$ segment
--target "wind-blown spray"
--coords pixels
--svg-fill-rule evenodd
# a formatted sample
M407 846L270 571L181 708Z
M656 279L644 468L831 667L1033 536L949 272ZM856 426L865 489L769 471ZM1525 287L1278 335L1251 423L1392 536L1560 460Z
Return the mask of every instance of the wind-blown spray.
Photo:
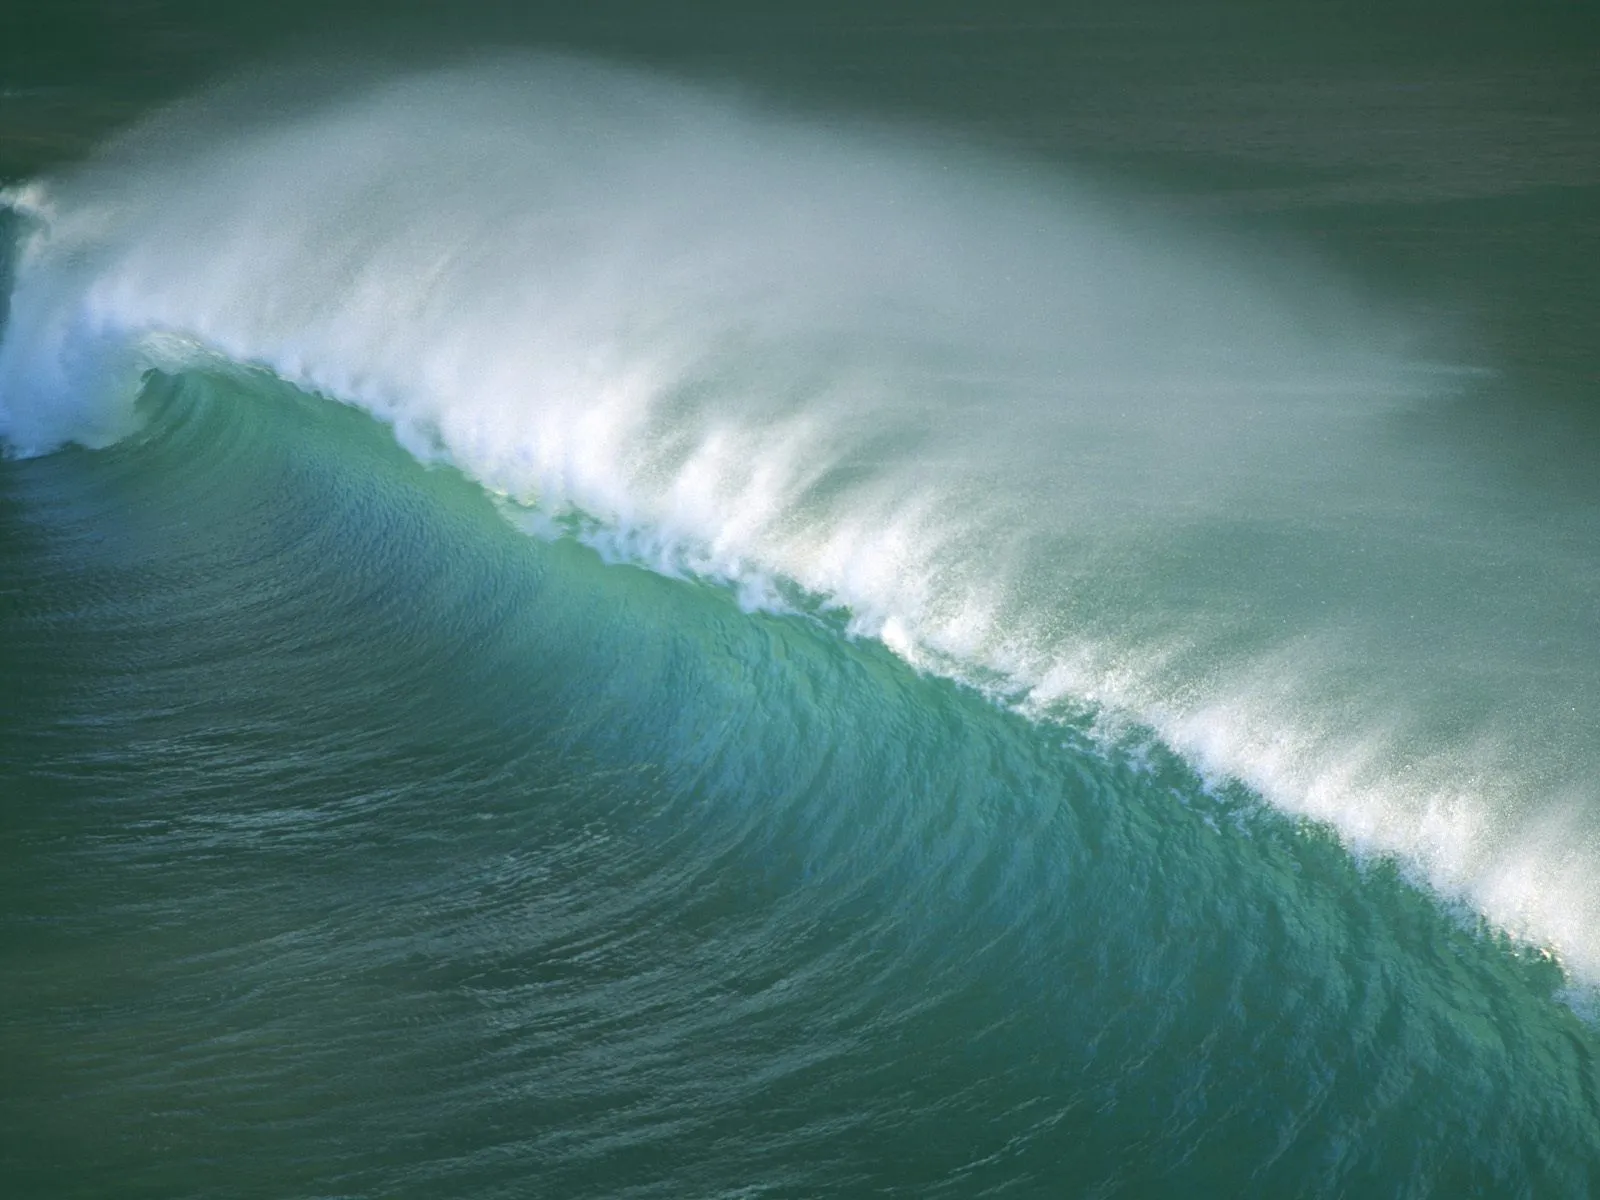
M1439 376L1386 351L1371 321L1324 280L1253 271L1168 226L1122 213L1099 191L889 130L842 133L726 97L590 63L514 59L381 83L278 117L168 116L85 169L7 194L27 222L0 364L0 433L16 454L111 442L134 427L140 373L221 359L372 412L420 459L450 463L498 494L530 529L577 531L609 555L731 583L751 605L821 604L917 665L970 680L1045 717L1061 708L1145 724L1207 769L1244 779L1278 804L1333 822L1357 848L1396 853L1515 932L1556 945L1579 970L1600 972L1600 825L1573 804L1572 781L1600 778L1600 756L1575 712L1595 680L1548 632L1581 623L1563 600L1597 565L1562 532L1531 534L1488 501L1436 461L1400 419L1442 385Z

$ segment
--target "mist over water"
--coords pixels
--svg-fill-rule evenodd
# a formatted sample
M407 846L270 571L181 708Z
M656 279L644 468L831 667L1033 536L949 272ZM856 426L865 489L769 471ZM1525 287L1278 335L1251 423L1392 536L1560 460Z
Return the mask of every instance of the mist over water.
M1147 727L1205 771L1246 782L1279 806L1330 822L1355 850L1391 853L1513 934L1552 948L1584 980L1600 974L1600 753L1590 736L1598 559L1587 509L1529 520L1488 470L1445 453L1424 434L1429 411L1493 376L1412 356L1401 321L1312 269L1267 269L1196 229L1139 216L1106 191L891 127L853 130L765 110L754 101L586 61L511 58L360 86L317 103L261 104L271 88L164 115L84 168L7 193L25 223L0 366L0 433L18 455L114 441L136 427L140 375L218 361L255 369L376 415L417 458L451 463L503 499L510 519L544 535L575 533L607 556L730 584L749 608L832 610L915 665L974 683L1038 716L1095 714L1107 730Z

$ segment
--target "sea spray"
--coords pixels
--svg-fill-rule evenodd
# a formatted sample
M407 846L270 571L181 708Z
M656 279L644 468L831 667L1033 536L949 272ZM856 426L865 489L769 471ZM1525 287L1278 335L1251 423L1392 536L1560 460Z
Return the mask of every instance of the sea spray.
M1360 304L1323 278L1255 268L1192 231L1129 215L1105 192L892 130L843 131L731 97L593 63L533 57L361 85L317 101L172 112L83 169L8 194L27 217L0 366L0 433L17 454L113 441L133 426L140 373L222 358L373 413L420 459L448 462L556 530L577 522L617 557L733 582L754 606L792 586L915 664L971 680L988 679L1039 715L1086 705L1143 722L1205 769L1245 780L1279 805L1332 822L1357 849L1396 854L1515 933L1555 947L1580 973L1600 973L1600 825L1588 786L1600 765L1583 713L1596 688L1588 613L1572 606L1598 569L1575 512L1533 525L1506 510L1479 464L1447 458L1407 422L1460 384L1459 375L1407 359Z

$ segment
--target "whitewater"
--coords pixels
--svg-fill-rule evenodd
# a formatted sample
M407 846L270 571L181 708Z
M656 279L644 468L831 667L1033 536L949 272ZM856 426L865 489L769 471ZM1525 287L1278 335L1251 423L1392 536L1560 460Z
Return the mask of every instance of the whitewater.
M1494 385L1493 364L1439 355L1439 331L1416 329L1306 254L1151 212L1102 187L915 131L781 111L747 96L569 58L506 58L305 94L285 81L255 81L161 114L78 168L4 193L21 226L0 363L0 435L15 456L113 445L139 428L141 380L195 368L262 373L375 416L416 459L457 469L497 496L508 519L542 537L579 539L608 558L731 587L747 610L812 615L1046 722L1088 720L1118 745L1154 736L1216 782L1240 781L1281 810L1329 824L1358 856L1395 856L1417 879L1557 957L1579 982L1600 982L1600 754L1589 719L1598 683L1592 603L1600 567L1589 509L1530 510L1495 461L1437 434L1462 394Z

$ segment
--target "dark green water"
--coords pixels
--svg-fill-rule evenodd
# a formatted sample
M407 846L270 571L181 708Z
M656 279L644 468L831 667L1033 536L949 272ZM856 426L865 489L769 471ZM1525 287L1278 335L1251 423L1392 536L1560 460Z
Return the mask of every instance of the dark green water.
M1600 942L1598 358L1600 111L1586 25L1571 10L1270 10L1262 7L743 9L318 11L75 4L7 11L0 118L10 299L0 369L0 837L0 1194L22 1196L1582 1196L1600 1192ZM93 152L155 104L268 69Z

